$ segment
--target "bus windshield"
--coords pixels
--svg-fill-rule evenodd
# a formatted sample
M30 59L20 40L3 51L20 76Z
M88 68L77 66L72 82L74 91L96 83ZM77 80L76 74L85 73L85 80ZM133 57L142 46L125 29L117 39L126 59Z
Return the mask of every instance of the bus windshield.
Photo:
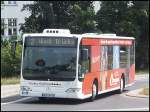
M67 38L61 37L62 38L51 37L45 38L47 37L33 37L35 38L30 37L26 37L24 46L23 63L23 67L22 74L24 79L29 80L40 80L60 81L72 81L75 79L76 75L76 65L77 47L77 40L76 38L70 39L68 36Z

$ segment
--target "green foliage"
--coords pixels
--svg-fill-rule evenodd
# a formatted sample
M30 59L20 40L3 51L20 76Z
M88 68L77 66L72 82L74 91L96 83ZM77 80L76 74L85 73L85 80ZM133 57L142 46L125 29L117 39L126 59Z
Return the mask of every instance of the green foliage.
M21 66L20 68L21 62L21 45L18 45L17 43L16 49L16 53L14 57L14 55L11 48L11 42L6 40L5 41L1 43L1 77L8 77L16 75L19 75L20 73Z
M41 32L44 30L42 29L51 28L70 29L72 33L81 33L95 30L96 27L95 26L94 17L95 15L93 6L91 1L35 1L34 4L32 4L24 5L22 11L27 10L31 12L31 16L30 16L27 18L25 18L25 23L21 25L21 29L24 33L26 32L28 33L33 32L31 33L37 32Z
M15 76L11 77L1 77L1 85L9 85L12 84L10 85L15 84L19 84L20 80L20 76Z
M21 29L24 33L28 33L41 32L46 28L57 28L70 29L72 34L73 33L90 33L94 32L101 33L115 33L118 35L127 36L131 36L136 38L136 64L136 68L148 68L149 66L149 1L102 1L100 10L98 11L96 15L95 16L94 9L92 3L92 1L34 1L34 4L29 4L24 6L22 10L26 10L30 12L31 12L31 16L25 19L25 23L21 25Z
M31 15L27 18L25 18L25 23L21 25L21 29L22 31L30 33L31 31L31 33L38 32L42 32L44 28L50 27L54 27L54 15L52 7L52 4L50 2L46 1L34 1L34 4L29 4L24 6L22 10L23 12L23 10L27 10L31 12Z
M94 10L90 7L89 7L85 10L82 9L81 6L80 6L77 4L76 4L72 6L71 9L71 14L72 12L71 19L72 21L68 23L68 26L71 31L72 32L77 33L81 33L94 32L96 29L95 23L94 18L95 20L95 15Z
M149 43L149 1L102 1L101 5L101 9L97 12L96 19L98 25L97 26L98 29L105 33L116 33L117 35L130 36L135 37L136 39L136 64L136 68L148 68L149 66Z
M133 2L134 6L132 10L134 11L134 16L135 14L137 26L139 26L140 33L138 37L136 39L136 64L140 66L137 66L137 68L149 68L149 1L135 1Z

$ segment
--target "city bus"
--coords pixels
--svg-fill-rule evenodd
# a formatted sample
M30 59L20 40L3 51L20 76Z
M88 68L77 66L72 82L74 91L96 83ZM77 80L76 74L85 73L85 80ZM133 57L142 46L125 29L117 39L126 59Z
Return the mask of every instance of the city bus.
M25 96L36 97L40 99L49 98L63 98L80 99L80 100L88 98L92 101L96 98L96 96L103 93L110 92L115 90L122 94L125 87L131 86L134 82L135 76L135 39L132 37L118 36L115 34L98 34L94 33L76 34L71 34L69 29L44 29L42 33L23 34L23 45L21 67L20 90L20 96Z

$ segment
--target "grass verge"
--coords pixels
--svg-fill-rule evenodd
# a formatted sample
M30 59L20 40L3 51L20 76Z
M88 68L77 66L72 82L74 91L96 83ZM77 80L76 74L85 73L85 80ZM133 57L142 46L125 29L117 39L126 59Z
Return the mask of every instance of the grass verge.
M1 85L6 85L15 84L19 84L20 82L20 77L8 77L10 78L6 77L1 77Z
M140 70L135 70L136 74L139 75L145 74L149 74L149 69L138 69Z
M141 95L147 95L148 97L149 93L149 87L146 87L142 89L143 90L138 93Z

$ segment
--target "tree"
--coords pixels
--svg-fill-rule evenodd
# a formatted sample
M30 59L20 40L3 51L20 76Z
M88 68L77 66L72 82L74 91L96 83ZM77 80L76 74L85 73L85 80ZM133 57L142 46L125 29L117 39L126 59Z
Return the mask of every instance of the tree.
M32 32L32 33L37 32L42 32L44 28L53 27L54 27L54 14L51 2L45 1L35 1L34 4L23 5L25 6L23 7L22 11L27 10L31 12L31 15L27 18L25 18L25 23L21 25L20 31L21 29L24 32L29 32L27 33Z
M136 23L139 27L140 34L139 35L137 39L136 37L136 54L137 52L136 59L136 64L140 66L137 66L137 68L149 68L149 1L133 1L134 6L133 4L132 10L133 10L136 22Z
M72 12L71 19L72 21L69 22L68 26L71 31L72 32L77 33L81 33L94 32L96 30L95 21L94 22L95 17L94 10L92 8L88 7L87 9L83 10L82 11L82 7L79 5L76 4L72 6L71 9L71 14Z
M136 38L136 67L139 68L148 68L149 64L148 65L149 59L149 53L148 55L149 49L149 25L148 27L149 21L148 22L149 16L149 1L102 1L101 4L101 9L97 12L96 16L96 20L98 25L97 28L101 30L105 33L116 33L117 35L132 36Z
M128 14L128 9L127 4L128 6L129 1L103 1L101 4L101 8L97 13L96 18L98 25L98 29L100 29L105 33L115 33L119 35L124 34L124 35L128 35L130 32L130 30L128 31L129 28L133 27L131 22L126 19Z
M21 30L24 32L41 32L46 28L57 28L72 29L70 30L74 33L87 31L85 29L85 27L92 29L94 29L94 21L93 23L94 17L94 9L92 6L92 2L90 1L35 1L34 4L29 4L24 6L22 10L22 11L27 10L31 12L31 16L25 19L25 23L23 24L22 25L20 30ZM82 19L86 18L86 21L84 21L80 22L80 17L82 17ZM81 28L79 29L77 29L73 26L77 26L76 25ZM78 12L75 11L80 11L79 14L77 14ZM74 15L76 15L75 19L74 16ZM81 23L83 24L78 24ZM80 14L82 15L79 15ZM81 30L83 31L80 31Z
M16 53L14 58L14 55L11 49L11 41L4 40L1 44L1 77L6 77L19 76L20 72L21 65L20 61L21 63L21 45L17 44L16 49Z

